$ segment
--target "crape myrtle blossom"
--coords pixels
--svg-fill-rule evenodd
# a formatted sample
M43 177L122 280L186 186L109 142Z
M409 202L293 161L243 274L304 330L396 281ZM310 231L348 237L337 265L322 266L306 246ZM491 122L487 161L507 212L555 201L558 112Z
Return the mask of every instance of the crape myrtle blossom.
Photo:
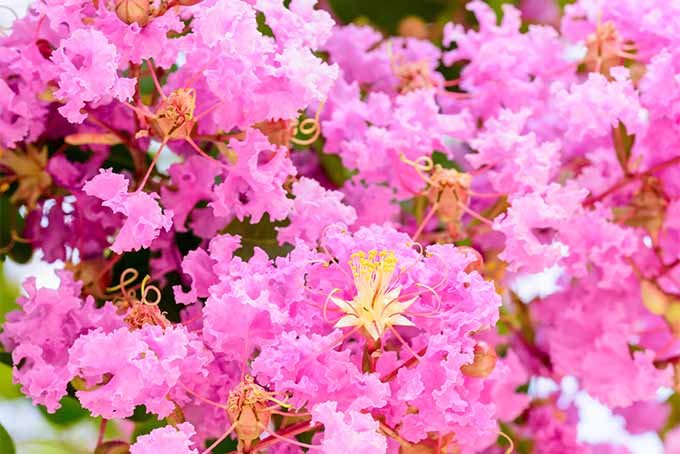
M116 174L109 169L103 170L83 186L83 191L87 194L103 200L102 205L110 209L115 213L119 213L127 217L115 241L111 246L112 250L119 253L125 251L136 250L142 247L149 247L152 241L159 236L161 229L168 230L172 224L172 211L163 212L156 200L159 194L136 191L132 193L128 192L129 182L124 175Z
M482 0L453 5L430 25L413 15L379 31L368 19L342 25L329 3L310 0L34 0L26 16L0 32L0 257L27 262L34 251L59 269L57 288L38 288L35 277L25 280L17 309L5 315L0 341L23 394L53 413L68 399L102 422L94 452L204 454L214 452L296 454L304 452L385 454L626 453L622 443L591 445L578 440L579 417L566 392L537 395L534 383L573 378L579 389L624 418L629 433L659 432L668 453L678 449L677 407L680 378L680 110L680 26L677 1L577 0L561 10L550 0L504 4L499 12ZM522 290L527 276L547 270L557 275L554 287L534 296ZM117 439L109 439L107 424L119 425ZM144 412L154 418L154 430L140 420Z
M14 374L15 380L21 384L24 393L38 403L45 405L49 411L54 411L60 406L59 401L66 393L67 384L73 377L68 368L68 351L76 340L96 329L103 333L114 330L122 325L122 319L117 316L114 307L109 303L100 308L96 307L94 299L89 295L84 301L81 297L82 283L74 281L72 273L65 271L59 271L60 286L55 290L43 288L38 289L34 278L27 280L24 285L27 296L19 298L17 302L22 308L9 314L1 336L2 344L12 350L13 361L17 365Z

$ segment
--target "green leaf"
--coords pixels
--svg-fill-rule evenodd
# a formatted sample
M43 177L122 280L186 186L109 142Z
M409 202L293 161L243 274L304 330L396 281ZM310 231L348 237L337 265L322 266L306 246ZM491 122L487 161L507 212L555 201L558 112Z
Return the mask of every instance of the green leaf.
M228 437L215 447L211 452L214 454L225 454L235 452L238 444L237 440ZM210 446L214 443L215 439L211 439L206 441L206 448Z
M0 451L4 454L15 454L16 452L15 446L13 441L11 437L4 427L0 423Z
M75 452L80 452L80 450L69 444L54 440L39 440L41 441L22 442L21 447L21 454L72 454Z
M124 171L135 172L135 167L134 162L129 150L125 145L119 144L111 147L109 155L106 161L102 164L102 168L110 168L117 173L121 173Z
M432 155L433 164L437 164L446 169L450 169L453 168L459 171L463 171L461 167L456 162L451 160L442 152L438 151L434 151Z
M132 443L134 443L139 436L145 435L156 429L167 425L166 420L158 420L155 418L135 423L135 428L132 437Z
M12 358L10 353L6 352L1 352L0 355L0 363L7 365L11 367L12 367L13 363Z
M668 398L667 403L671 408L671 413L666 424L662 430L661 429L660 434L663 438L667 432L677 427L680 422L680 394L674 393Z
M411 15L420 16L428 22L433 22L447 7L446 3L439 0L373 0L369 1L363 0L330 0L331 7L341 21L347 23L360 19L365 18L380 28L392 34L396 33L400 21L404 18Z
M339 155L335 154L330 154L319 152L318 155L320 164L328 178L338 187L342 186L352 176L352 172L346 168L345 168Z
M19 289L5 278L3 270L4 263L0 261L0 326L4 323L6 314L11 311L16 309L19 307L16 303L16 299L19 295Z
M18 235L23 231L25 222L23 218L20 214L17 207L12 204L8 194L0 195L0 249L5 250L9 248L7 254L13 260L18 263L25 263L30 260L32 253L32 249L29 243L12 240L12 235ZM0 253L0 260L4 259L4 253Z
M144 422L149 420L155 417L152 413L148 413L144 405L139 405L135 407L132 417L125 418L131 421L138 422Z
M266 22L266 17L262 12L258 11L256 15L256 19L258 27L258 31L265 36L274 37L274 34L272 30Z
M486 0L486 3L493 8L497 15L498 19L499 24L502 20L503 14L502 5L508 4L516 6L519 6L519 0Z
M225 230L224 233L241 236L241 243L242 247L236 251L236 255L247 261L254 253L254 248L258 247L263 250L272 258L286 255L293 248L288 245L280 246L277 239L277 234L276 227L286 226L287 221L277 222L270 222L268 214L265 214L260 222L256 224L250 224L250 219L245 217L244 221L233 220Z
M48 421L59 426L66 426L71 425L83 419L89 415L88 411L82 408L79 401L73 397L69 396L65 396L60 402L62 406L54 413L48 413L44 406L40 406L38 407Z
M7 399L12 399L23 396L20 390L20 386L12 382L12 367L4 363L0 363L0 397Z

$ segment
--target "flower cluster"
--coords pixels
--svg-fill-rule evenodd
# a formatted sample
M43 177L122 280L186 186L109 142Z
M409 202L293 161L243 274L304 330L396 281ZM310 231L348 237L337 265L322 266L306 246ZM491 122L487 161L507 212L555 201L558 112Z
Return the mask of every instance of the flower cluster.
M657 399L659 389L680 390L680 25L677 1L577 0L560 10L552 0L527 0L495 10L482 0L462 1L442 27L409 16L392 36L366 21L342 25L326 2L311 0L36 0L0 39L0 259L27 260L34 251L58 269L59 288L38 288L34 277L25 280L17 309L7 314L0 338L23 394L53 413L67 397L104 422L95 453L171 454L324 452L329 454L626 453L624 445L592 445L578 438L578 410L560 390L545 396L533 384L573 377L579 389L624 418L629 433L662 432L668 452L680 452L676 393L667 402ZM523 278L553 268L559 276L541 296L525 297ZM123 430L121 440L106 440L106 421L129 428L144 411L159 419L154 429Z

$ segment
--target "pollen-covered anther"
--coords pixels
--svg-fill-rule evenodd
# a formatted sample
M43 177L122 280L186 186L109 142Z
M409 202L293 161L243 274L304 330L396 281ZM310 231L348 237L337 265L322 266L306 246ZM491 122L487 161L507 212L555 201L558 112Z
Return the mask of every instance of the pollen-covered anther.
M405 312L416 300L417 296L404 300L400 300L401 288L393 277L398 263L393 251L381 250L383 251L371 250L367 252L361 251L353 253L348 263L352 272L357 293L355 297L349 301L333 296L329 299L345 314L335 324L335 328L350 327L359 328L368 338L377 341L391 326L415 326L413 322L404 316Z

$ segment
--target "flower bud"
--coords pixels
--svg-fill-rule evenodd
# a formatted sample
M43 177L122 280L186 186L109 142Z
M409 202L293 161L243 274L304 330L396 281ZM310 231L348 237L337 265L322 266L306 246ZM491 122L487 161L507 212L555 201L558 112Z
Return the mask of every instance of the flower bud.
M118 17L124 22L128 24L136 23L143 27L149 22L150 16L150 4L148 0L118 0L116 3L115 10Z
M477 344L474 349L474 359L472 363L461 367L461 372L468 377L479 378L485 378L491 374L495 367L497 356L494 348L485 342L482 341Z
M428 38L428 26L422 18L415 16L407 16L400 22L398 28L398 32L400 36L414 38L423 40Z

